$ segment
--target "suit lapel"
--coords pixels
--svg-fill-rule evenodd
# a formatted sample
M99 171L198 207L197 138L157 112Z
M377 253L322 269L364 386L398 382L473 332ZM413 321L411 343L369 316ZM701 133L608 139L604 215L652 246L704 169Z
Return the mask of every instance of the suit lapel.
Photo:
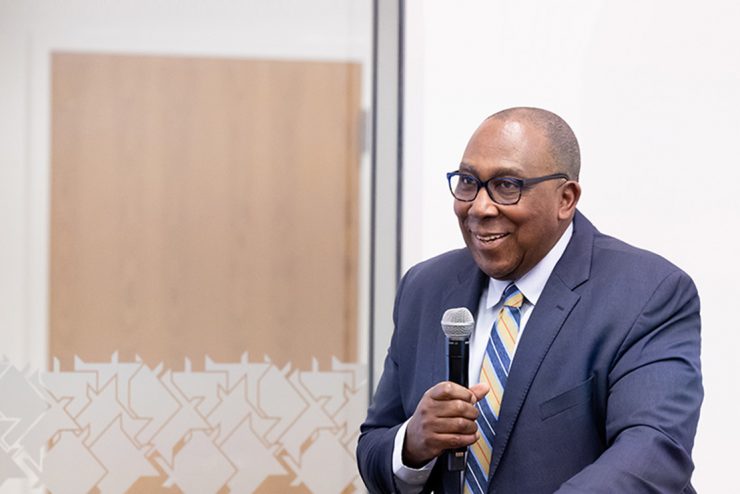
M453 280L443 293L441 300L442 309L437 325L441 320L441 316L448 308L466 307L476 317L481 295L484 288L488 282L488 277L480 270L471 257L467 263L461 267L456 280ZM457 472L447 472L447 458L443 456L441 461L436 461L441 473L441 492L456 492L459 487L459 477ZM435 376L439 378L433 381L438 382L448 379L446 364L445 352L447 343L444 334L441 329L437 333L437 342L438 348L443 348L441 358L435 358Z
M437 324L439 329L435 343L438 349L441 348L441 355L445 355L447 348L447 341L440 325L445 310L460 307L466 307L475 317L478 312L481 294L488 281L488 277L480 270L471 257L469 263L462 267L458 274L457 279L448 286L441 299L441 311ZM435 359L434 373L436 378L435 383L447 380L447 358Z
M522 334L508 377L499 420L497 424L490 475L493 475L501 460L523 404L541 364L571 311L581 297L573 289L588 279L590 269L593 240L595 229L578 211L574 220L574 232L567 248L550 276Z

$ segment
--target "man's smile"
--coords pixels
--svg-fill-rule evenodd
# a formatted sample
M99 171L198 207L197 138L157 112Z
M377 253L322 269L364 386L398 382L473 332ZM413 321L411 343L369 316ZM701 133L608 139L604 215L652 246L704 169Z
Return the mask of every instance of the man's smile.
M479 241L485 243L492 243L509 235L509 233L491 233L487 234L481 233L473 233L473 236Z

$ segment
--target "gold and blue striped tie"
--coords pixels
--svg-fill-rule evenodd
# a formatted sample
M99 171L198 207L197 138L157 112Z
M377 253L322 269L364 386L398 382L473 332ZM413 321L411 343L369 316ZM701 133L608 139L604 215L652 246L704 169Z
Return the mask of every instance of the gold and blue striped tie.
M502 297L503 303L491 332L484 357L479 382L488 384L490 388L484 399L477 403L480 412L477 422L480 434L479 440L470 447L466 468L464 493L469 494L485 493L487 488L495 434L495 426L498 420L502 399L518 336L521 316L520 309L525 299L513 283L507 286Z

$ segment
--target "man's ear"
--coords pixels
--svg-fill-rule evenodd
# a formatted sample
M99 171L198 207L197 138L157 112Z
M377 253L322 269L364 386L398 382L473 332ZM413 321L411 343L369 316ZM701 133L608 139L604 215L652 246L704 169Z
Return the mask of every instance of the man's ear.
M575 209L581 194L580 184L575 181L567 181L561 188L560 201L560 205L558 213L558 218L561 220L568 220L572 218L575 213Z

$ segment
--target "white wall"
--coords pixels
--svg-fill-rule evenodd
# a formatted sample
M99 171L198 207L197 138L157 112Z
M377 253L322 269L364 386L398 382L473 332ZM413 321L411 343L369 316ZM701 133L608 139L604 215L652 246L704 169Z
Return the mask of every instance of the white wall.
M407 0L407 20L403 267L462 244L443 173L456 168L469 135L484 117L503 108L520 105L545 107L561 115L572 125L581 143L583 161L581 181L584 193L579 207L600 230L661 254L693 275L702 299L703 337L702 353L706 395L694 455L696 466L694 484L700 492L726 492L735 485L736 446L740 441L736 421L740 414L740 373L733 354L740 346L740 333L731 313L739 297L740 263L737 256L740 233L740 161L736 144L740 134L740 29L740 4L731 0L709 0L700 3L659 0L612 2L591 0L539 1L465 0L453 3L440 0Z

